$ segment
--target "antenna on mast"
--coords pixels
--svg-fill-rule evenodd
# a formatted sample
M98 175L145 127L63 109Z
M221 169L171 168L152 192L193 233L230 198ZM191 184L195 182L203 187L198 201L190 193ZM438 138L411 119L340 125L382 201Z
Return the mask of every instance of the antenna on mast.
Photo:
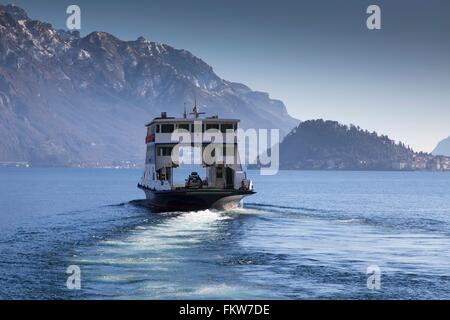
M197 106L196 94L194 97L194 101L193 112L189 113L193 115L194 115L196 119L199 118L199 115L204 114L206 113L204 112L199 112L199 110Z
M184 107L183 118L187 119L185 118L187 118L186 107L186 102L184 102Z

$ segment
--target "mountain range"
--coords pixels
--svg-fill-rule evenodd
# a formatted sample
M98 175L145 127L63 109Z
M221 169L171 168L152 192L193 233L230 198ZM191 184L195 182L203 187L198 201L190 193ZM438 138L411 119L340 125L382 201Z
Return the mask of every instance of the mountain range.
M450 137L447 138L439 142L435 149L434 149L432 153L435 155L449 156L450 158Z
M243 128L279 128L283 136L300 122L289 115L282 101L271 99L267 93L255 91L243 84L231 82L220 78L207 63L185 50L150 41L142 37L132 41L123 41L106 32L94 32L82 38L79 33L55 29L48 23L30 19L24 10L14 5L0 6L0 136L0 161L25 161L34 165L91 166L108 164L120 161L143 161L145 150L145 123L164 110L170 115L181 115L185 104L190 107L196 95L200 109L210 115L240 118Z

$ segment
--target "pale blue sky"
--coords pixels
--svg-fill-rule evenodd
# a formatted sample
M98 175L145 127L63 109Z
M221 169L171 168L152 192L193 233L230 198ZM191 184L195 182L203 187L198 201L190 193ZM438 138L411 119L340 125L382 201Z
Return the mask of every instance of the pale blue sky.
M189 50L212 66L218 75L225 79L245 83L255 90L268 91L272 97L284 101L290 114L301 120L320 118L336 120L346 124L353 123L403 141L419 151L431 151L438 141L450 135L450 0L421 1L417 0L374 1L360 0L308 1L220 0L81 1L16 0L16 4L24 8L32 18L48 21L58 28L65 28L65 8L70 4L79 4L82 11L82 36L94 31L106 31L126 40L135 39L139 36ZM379 4L382 10L382 30L370 31L366 28L366 9L369 4Z

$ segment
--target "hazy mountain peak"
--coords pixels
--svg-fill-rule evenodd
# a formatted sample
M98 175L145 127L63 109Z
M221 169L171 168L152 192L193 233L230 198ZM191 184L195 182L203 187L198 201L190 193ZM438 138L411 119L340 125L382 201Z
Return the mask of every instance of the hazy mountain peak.
M136 41L139 43L147 44L151 43L149 40L142 36L138 37Z
M435 149L432 151L433 155L437 155L450 156L450 135L449 137L439 142Z
M5 14L5 13L10 15L10 16L16 20L29 20L29 18L25 11L21 8L13 4L9 4L7 5L0 5L0 15Z
M83 38L84 39L97 45L101 45L104 43L117 43L121 42L120 40L111 34L106 32L96 31L92 32Z

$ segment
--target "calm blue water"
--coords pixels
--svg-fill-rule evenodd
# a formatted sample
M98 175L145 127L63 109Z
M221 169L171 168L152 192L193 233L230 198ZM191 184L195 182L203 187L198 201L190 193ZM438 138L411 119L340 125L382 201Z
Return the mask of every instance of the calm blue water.
M373 299L450 298L450 174L440 173L386 172L280 172L277 176L263 177L252 171L258 194L247 199L244 209L227 212L209 211L156 214L133 199L142 199L143 195L136 187L141 170L47 169L0 169L0 298L13 299L59 298L68 299L136 298L143 299L228 298L309 299L316 298ZM66 289L66 267L77 264L81 269L81 290L75 291ZM378 265L381 271L381 289L373 291L366 288L366 270L369 265Z

